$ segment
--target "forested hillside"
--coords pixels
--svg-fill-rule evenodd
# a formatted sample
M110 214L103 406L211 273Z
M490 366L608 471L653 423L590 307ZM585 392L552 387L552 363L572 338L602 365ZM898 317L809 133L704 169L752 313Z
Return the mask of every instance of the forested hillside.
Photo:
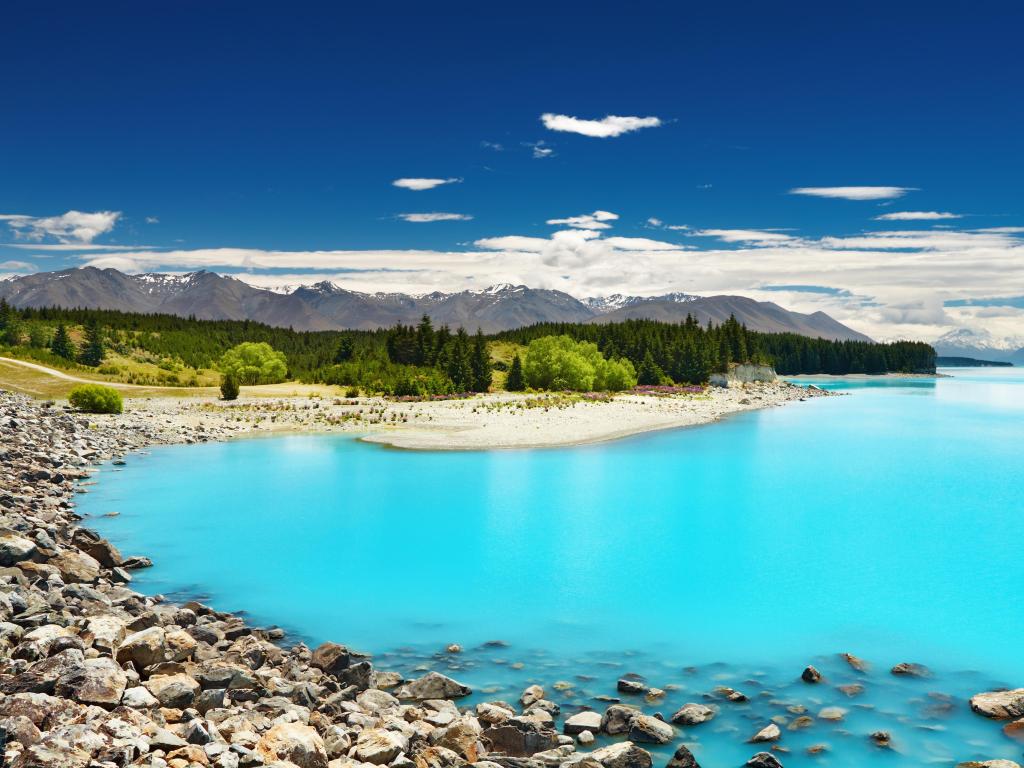
M528 360L532 342L549 337L567 337L577 344L548 346L543 355L555 350L594 370L576 378L576 382L635 381L641 384L700 384L732 363L754 362L773 365L779 374L934 372L936 355L930 346L916 342L876 343L814 339L794 334L767 334L750 331L731 317L721 325L699 325L692 316L680 324L637 319L614 323L545 323L489 336L434 326L426 316L418 325L400 325L381 331L295 331L247 321L217 321L101 310L15 309L0 301L0 352L36 359L56 366L89 366L118 380L176 385L215 384L223 370L223 355L243 342L264 342L285 357L288 379L342 385L366 391L400 395L427 395L487 390L492 384L505 385L505 373L515 368L515 382L530 387L529 372L540 370ZM559 383L569 380L556 375L544 379ZM535 364L543 348L534 345Z

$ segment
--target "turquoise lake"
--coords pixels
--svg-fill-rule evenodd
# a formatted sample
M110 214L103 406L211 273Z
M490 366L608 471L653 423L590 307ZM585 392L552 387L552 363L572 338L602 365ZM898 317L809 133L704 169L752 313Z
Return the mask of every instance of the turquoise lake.
M379 664L405 670L429 665L510 696L531 681L578 680L572 704L613 690L617 674L637 671L655 685L680 685L654 710L666 711L717 684L771 691L762 698L810 695L794 678L812 660L836 683L857 678L834 654L847 650L875 663L866 694L852 701L830 687L814 687L812 707L836 703L851 709L843 728L855 734L787 732L783 742L795 750L785 765L859 765L870 748L862 734L886 726L905 747L882 759L893 765L945 764L952 759L1019 757L1024 747L1004 737L997 726L965 711L964 698L988 686L1024 684L1024 374L1020 369L955 369L951 378L823 380L815 384L849 394L735 416L716 424L567 449L444 453L396 451L343 436L294 436L161 448L128 457L126 467L103 467L98 484L80 499L79 510L126 554L145 553L157 565L135 577L140 590L181 598L200 597L221 610L245 610L254 623L277 624L310 643L331 639L373 652ZM693 731L699 757L711 766L740 764L756 750L741 742L770 711L750 708L716 720L715 730ZM926 682L895 679L886 670L902 660L927 664L936 674ZM835 747L823 757L804 757L799 748L820 741ZM456 658L434 654L451 641L473 650ZM954 704L938 715L931 693L953 696ZM506 648L482 648L488 640L504 640Z

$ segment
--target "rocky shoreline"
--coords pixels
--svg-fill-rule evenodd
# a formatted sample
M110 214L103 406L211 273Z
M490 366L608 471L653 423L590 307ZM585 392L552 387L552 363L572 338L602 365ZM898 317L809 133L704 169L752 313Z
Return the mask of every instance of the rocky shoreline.
M465 768L652 768L653 752L675 749L667 768L696 768L698 761L682 741L715 719L721 709L747 702L743 692L720 686L669 714L645 714L642 704L657 705L667 693L633 676L621 676L603 703L563 709L557 702L560 685L527 687L516 702L478 701L471 708L458 703L472 693L467 686L435 670L408 677L375 667L371 658L331 642L311 650L301 643L285 648L281 629L251 627L241 618L195 602L175 604L131 590L132 571L149 563L143 555L127 556L84 526L74 511L74 495L95 465L152 444L208 441L249 430L247 422L187 423L134 410L114 419L96 419L0 391L0 728L6 741L6 760L15 768L121 768L128 766L247 768L266 765L305 768ZM786 717L762 723L743 738L751 743L747 765L762 768L780 767L787 756L780 725L790 731L816 719L791 707ZM998 721L1011 739L1024 731L1024 689L977 694L968 704L979 715ZM892 675L915 679L928 671L910 663L892 668ZM884 749L890 745L890 734L879 730L858 737ZM809 666L800 677L809 690L822 685L822 674ZM1009 759L959 765L1016 768ZM824 709L816 714L821 723L844 715ZM861 660L849 656L844 663L856 671ZM444 652L453 658L463 651L454 645Z

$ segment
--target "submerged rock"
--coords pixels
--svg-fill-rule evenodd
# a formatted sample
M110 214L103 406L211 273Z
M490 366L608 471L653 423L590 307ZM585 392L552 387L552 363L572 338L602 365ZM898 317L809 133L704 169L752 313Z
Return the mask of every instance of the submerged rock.
M922 678L931 676L931 671L924 665L913 663L904 662L895 665L891 670L891 674L898 676L904 676Z
M777 724L771 723L760 730L753 736L749 740L750 743L759 743L775 741L781 737L781 730Z
M675 732L672 726L654 717L640 714L633 717L629 724L628 738L636 742L662 744L668 743L675 737Z

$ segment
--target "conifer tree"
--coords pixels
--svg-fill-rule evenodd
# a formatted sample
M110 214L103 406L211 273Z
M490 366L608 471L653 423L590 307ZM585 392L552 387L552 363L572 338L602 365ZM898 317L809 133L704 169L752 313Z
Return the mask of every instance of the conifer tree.
M472 390L476 392L488 392L492 382L492 372L487 343L481 330L479 327L474 340L470 363L472 374Z
M85 326L85 343L80 355L80 362L84 365L93 367L97 367L101 364L105 354L105 350L102 335L97 320L93 320Z
M664 373L655 362L650 350L648 349L644 356L640 365L637 371L637 383L641 385L657 385L661 383Z
M58 326L50 345L50 349L52 353L67 360L72 361L76 358L77 350L68 333L65 325L61 322Z
M526 387L522 366L522 362L518 352L514 357L511 364L506 381L506 390L512 392L524 391Z
M446 350L448 352L447 373L457 391L464 392L469 391L473 384L473 377L470 347L468 335L463 328L459 328L452 342Z
M342 363L351 360L354 354L354 342L351 336L346 334L340 340L332 362L336 364Z

